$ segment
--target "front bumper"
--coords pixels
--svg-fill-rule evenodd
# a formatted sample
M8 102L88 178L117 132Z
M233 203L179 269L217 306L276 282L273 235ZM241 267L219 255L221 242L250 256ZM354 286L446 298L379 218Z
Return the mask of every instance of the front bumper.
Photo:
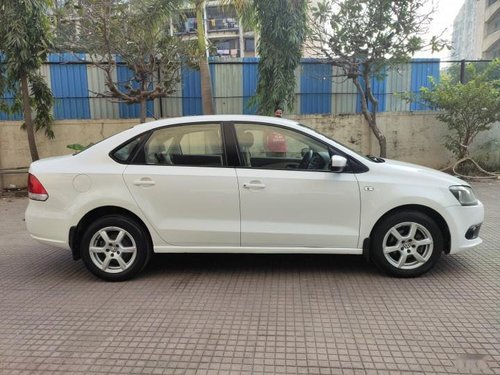
M448 224L450 233L450 254L456 253L473 248L482 243L482 239L478 236L471 238L470 233L471 227L477 226L482 224L484 219L484 205L479 201L478 204L474 206L457 206L447 207L445 210L445 218Z

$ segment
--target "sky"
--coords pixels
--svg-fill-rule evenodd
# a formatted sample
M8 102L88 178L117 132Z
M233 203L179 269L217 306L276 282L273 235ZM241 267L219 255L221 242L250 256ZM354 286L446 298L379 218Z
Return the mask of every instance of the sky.
M432 2L437 9L433 16L433 20L430 26L429 33L430 36L434 35L438 35L446 29L446 33L442 35L447 40L451 41L453 26L453 21L464 2L464 0L429 0L429 9L432 5L431 4ZM444 59L449 59L450 55L450 51L446 49L436 54L431 54L430 51L422 51L417 54L417 57L432 57Z

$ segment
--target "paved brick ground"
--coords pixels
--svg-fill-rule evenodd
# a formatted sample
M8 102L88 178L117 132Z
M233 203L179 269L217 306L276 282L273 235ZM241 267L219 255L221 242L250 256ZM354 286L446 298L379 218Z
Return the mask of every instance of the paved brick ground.
M325 256L175 255L158 256L140 277L125 283L108 283L99 281L86 271L82 263L72 261L68 252L41 245L30 239L22 222L26 199L0 199L0 374L59 373L247 374L262 373L293 374L500 373L500 183L476 183L477 193L485 203L487 219L481 234L486 242L476 250L450 257L443 257L435 270L418 279L404 280L385 277L357 257Z

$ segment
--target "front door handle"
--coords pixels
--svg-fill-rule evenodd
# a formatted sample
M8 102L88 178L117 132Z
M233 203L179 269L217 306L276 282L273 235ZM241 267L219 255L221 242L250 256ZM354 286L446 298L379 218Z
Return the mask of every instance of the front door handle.
M133 184L137 186L143 186L145 187L150 186L154 186L156 182L149 178L140 178L142 179L138 179L134 181L133 180Z
M243 184L243 188L247 189L256 190L260 190L265 188L267 186L260 181L251 181L247 183L245 183Z

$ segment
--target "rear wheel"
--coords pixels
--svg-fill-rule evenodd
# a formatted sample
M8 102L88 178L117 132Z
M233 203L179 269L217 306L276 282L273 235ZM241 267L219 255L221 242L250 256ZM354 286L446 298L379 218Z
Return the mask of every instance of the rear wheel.
M133 220L123 216L111 215L100 218L89 226L82 237L81 246L81 252L82 258L87 268L95 275L102 279L109 281L121 281L129 279L136 275L142 268L146 266L151 251L148 239L142 228Z
M411 211L397 213L382 220L375 229L372 238L372 259L377 266L390 275L400 277L416 277L426 272L432 268L438 260L443 250L443 236L437 224L428 216L420 212Z

